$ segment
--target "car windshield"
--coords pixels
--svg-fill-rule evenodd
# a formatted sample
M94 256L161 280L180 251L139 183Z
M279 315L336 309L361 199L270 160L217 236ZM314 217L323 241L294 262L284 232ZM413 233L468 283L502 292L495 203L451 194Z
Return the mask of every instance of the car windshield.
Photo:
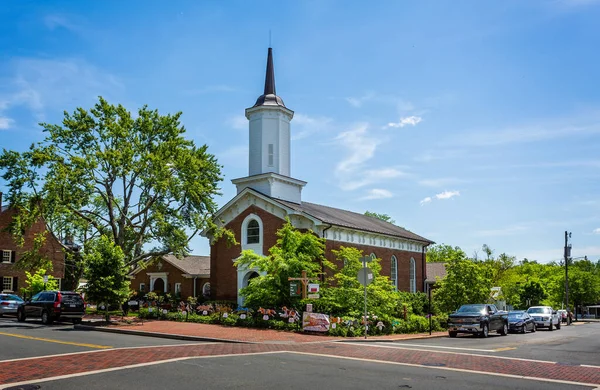
M9 294L4 294L0 295L0 300L9 301L14 301L23 302L23 300L19 297L15 295Z
M459 308L457 312L460 313L481 313L485 312L485 305L464 305Z
M524 318L524 313L509 313L509 318L520 319Z
M548 308L544 308L541 307L537 308L532 308L528 309L528 313L536 313L547 314L551 314L551 310Z

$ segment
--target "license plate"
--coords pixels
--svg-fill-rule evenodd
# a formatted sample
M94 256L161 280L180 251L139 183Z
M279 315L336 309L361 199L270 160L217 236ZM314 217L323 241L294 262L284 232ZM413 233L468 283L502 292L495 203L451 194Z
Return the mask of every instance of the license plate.
M74 304L70 304L69 307L74 308L77 306Z
M465 331L469 329L462 327L458 329L461 331Z

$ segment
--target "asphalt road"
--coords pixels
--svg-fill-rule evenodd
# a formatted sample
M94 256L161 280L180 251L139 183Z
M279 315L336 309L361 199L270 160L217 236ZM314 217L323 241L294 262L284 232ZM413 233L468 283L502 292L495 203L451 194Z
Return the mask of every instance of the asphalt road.
M107 333L74 329L73 325L68 323L61 323L48 326L43 325L40 321L28 320L24 323L17 322L15 317L6 317L0 318L0 361L23 358L67 353L115 348L163 345L173 345L191 343L188 341L184 341Z
M470 335L460 335L455 338L448 337L386 343L373 343L374 346L380 346L404 348L415 348L421 350L426 350L501 356L539 360L557 362L563 364L579 364L600 366L600 322L580 323L576 325L562 326L560 330L549 331L545 329L541 329L534 333L530 332L523 334L510 334L506 336L492 334L485 339Z
M91 390L125 388L154 389L246 389L250 390L269 389L396 389L432 389L491 390L511 388L516 389L554 390L591 389L595 387L543 382L541 381L475 374L431 368L414 367L291 353L274 353L270 354L189 359L157 365L152 365L51 381L36 383L43 389L69 390L82 389Z

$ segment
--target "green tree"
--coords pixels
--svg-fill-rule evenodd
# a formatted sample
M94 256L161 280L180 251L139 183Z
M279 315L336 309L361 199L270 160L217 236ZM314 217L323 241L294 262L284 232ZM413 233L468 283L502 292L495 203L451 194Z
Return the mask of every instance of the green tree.
M58 290L58 280L49 274L47 283L44 283L44 277L48 271L43 268L39 268L36 272L32 273L25 271L26 279L25 281L26 287L20 289L23 296L31 297L44 289L49 290Z
M222 178L216 158L208 152L206 145L198 147L191 141L184 138L185 129L180 122L181 113L162 115L144 105L134 116L121 105L113 106L101 97L98 103L88 111L78 107L72 114L65 112L61 125L40 123L47 136L41 143L32 145L29 150L21 153L4 149L0 157L0 170L8 188L8 201L19 212L10 228L17 241L22 244L24 230L36 221L43 219L48 232L58 238L66 252L72 252L73 248L65 244L67 236L86 247L88 241L104 236L121 249L127 264L170 253L180 256L187 254L189 240L203 229L215 230L215 236L226 234L231 239L230 231L217 230L211 218L217 207L213 197L219 194L218 183ZM40 258L35 252L39 245L26 253L20 264L33 269ZM47 238L41 233L36 239L42 242Z
M393 220L390 216L386 214L383 214L367 211L364 214L364 215L376 218L392 224L395 224L395 220Z
M428 247L426 257L426 262L445 262L458 257L462 258L466 258L466 255L459 246L454 247L444 244L436 244Z
M324 240L315 235L312 231L302 232L294 228L287 218L286 223L277 232L277 237L276 245L269 249L269 256L260 256L250 250L243 251L241 257L234 263L236 267L244 269L255 269L262 275L252 279L247 287L240 290L240 294L244 297L246 306L256 309L260 306L271 307L293 306L299 303L299 298L290 298L288 277L299 277L303 271L307 271L307 277L318 280L322 272L333 267L331 263L325 259L324 254L325 247Z
M109 305L121 305L129 294L129 286L130 282L127 278L128 269L124 261L125 257L123 251L108 237L103 235L97 239L89 241L87 246L85 247L83 255L86 266L84 273L87 283L83 290L87 300L97 303L104 303L106 307L106 321L110 321L109 310Z
M463 253L455 253L457 254L446 262L446 269L447 275L439 283L439 288L434 291L434 299L439 308L444 312L450 312L455 310L463 304L472 303L485 303L489 300L492 284L485 268L482 264L466 259Z
M540 283L536 281L530 281L523 286L522 291L520 295L521 302L520 303L520 307L525 308L532 306L540 305L543 300L547 298L547 295L544 289Z

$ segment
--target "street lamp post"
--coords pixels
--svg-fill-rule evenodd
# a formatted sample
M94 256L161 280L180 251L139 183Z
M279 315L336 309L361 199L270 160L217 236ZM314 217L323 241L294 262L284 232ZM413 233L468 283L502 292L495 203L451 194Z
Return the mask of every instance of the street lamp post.
M571 246L568 241L571 236L570 232L565 231L565 245L564 250L565 272L565 293L566 309L569 314L569 294L568 273L568 266L569 258L571 254ZM567 319L567 326L569 325L569 321Z

